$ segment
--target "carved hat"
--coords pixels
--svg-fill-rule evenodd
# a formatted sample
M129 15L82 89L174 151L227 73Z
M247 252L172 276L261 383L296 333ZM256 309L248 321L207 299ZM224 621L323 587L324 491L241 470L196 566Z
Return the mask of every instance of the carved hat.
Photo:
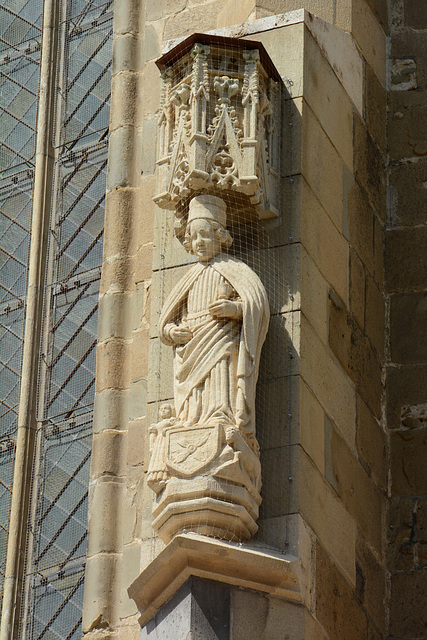
M210 195L199 195L201 196L196 196L190 201L187 225L195 219L205 219L217 222L224 227L226 226L226 204L222 198Z

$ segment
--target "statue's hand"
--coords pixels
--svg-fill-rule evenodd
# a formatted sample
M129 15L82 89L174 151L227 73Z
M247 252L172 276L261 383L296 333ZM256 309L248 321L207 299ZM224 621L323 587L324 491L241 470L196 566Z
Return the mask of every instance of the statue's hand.
M233 318L240 317L241 313L241 309L239 304L235 302L224 299L214 301L209 305L208 310L211 315L215 317L222 318Z
M192 333L189 329L182 327L174 326L169 330L169 335L172 341L176 344L186 344L192 337Z

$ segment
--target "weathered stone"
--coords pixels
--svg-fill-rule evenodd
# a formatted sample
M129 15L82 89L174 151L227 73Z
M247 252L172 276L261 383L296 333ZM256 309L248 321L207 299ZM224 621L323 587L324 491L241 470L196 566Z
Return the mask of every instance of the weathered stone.
M153 117L151 118L145 118L142 123L142 138L143 140L141 158L141 173L145 176L152 175L155 173L157 149L158 117Z
M133 333L132 346L132 355L130 365L130 376L132 381L136 382L142 379L147 379L148 371L149 326L144 326L141 330ZM133 417L141 417L135 415L134 412L137 408L138 412L142 408L138 399L134 408L129 407ZM136 399L132 396L132 400Z
M410 571L414 566L414 557L416 546L416 535L414 513L414 500L407 498L393 498L387 501L386 524L386 555L387 567L391 572L400 571Z
M131 297L131 322L132 330L135 331L141 329L143 324L146 320L146 313L148 293L149 288L147 282L141 282L136 285Z
M404 0L405 21L408 26L418 30L427 29L427 8L425 3L421 0Z
M82 628L84 633L92 630L118 627L119 622L119 608L121 585L121 571L122 557L117 554L100 554L94 557L88 557L86 561L86 572Z
M388 29L389 25L388 20L388 5L387 0L365 0L382 27L385 33L388 33Z
M376 350L377 356L380 361L384 358L385 338L385 306L384 299L375 282L371 277L367 277L366 282L366 301L365 324L365 331L367 336Z
M351 583L355 585L355 552L356 524L334 491L307 456L302 451L300 458L298 483L299 511L314 533L320 543L338 565L341 571ZM317 591L319 598L327 598L327 589L323 587ZM321 579L318 584L324 584ZM332 530L334 535L330 536Z
M284 34L282 29L274 29L252 33L247 37L250 39L255 39L263 44L272 57L274 57L274 64L282 78L284 79L285 89L284 93L289 97L294 98L299 97L303 95L303 58L302 53L304 45L305 30L303 21L298 23L287 26L285 30L286 46L284 46ZM285 123L283 130L284 136L287 128ZM292 109L292 105L286 105L286 109ZM288 133L294 134L288 130Z
M313 327L322 341L327 345L328 337L327 305L329 288L328 283L322 275L311 256L310 256L302 246L301 251L300 281L301 311Z
M143 87L150 87L150 91L143 91L141 97L141 117L153 116L158 111L160 99L161 77L158 69L154 62L149 62L144 68L141 81Z
M93 451L91 459L91 472L90 470L91 479L94 480L100 477L109 476L117 477L124 476L126 469L126 459L127 435L125 431L109 430L104 429L101 433L94 435L93 442Z
M340 301L335 296L330 298L329 317L329 343L332 350L351 379L358 387L362 395L374 412L376 416L380 417L381 407L381 393L382 387L380 366L371 345Z
M89 499L90 503L89 516L89 526L91 533L88 542L87 554L88 558L96 555L107 553L119 553L121 548L123 531L122 527L123 511L123 506L126 488L124 483L123 478L112 479L111 477L101 477L90 486L90 492Z
M348 207L348 221L349 227L350 243L354 248L362 262L363 262L369 273L373 273L374 267L374 213L365 194L358 184L355 184L349 192L347 201Z
M112 91L122 96L122 100L113 101L110 112L110 133L123 126L131 126L139 123L140 117L139 111L141 103L139 97L139 73L123 72L112 77Z
M154 24L149 24L145 27L144 38L144 55L145 63L150 61L159 57L161 53L160 37L158 31L158 26Z
M425 383L427 372L427 367L424 363L419 365L410 365L386 367L386 390L388 427L392 429L398 428L401 424L401 414L406 406L423 404L427 402L427 391Z
M217 19L217 28L226 27L237 24L241 24L247 21L252 12L256 10L257 0L243 0L237 4L232 0L227 0L219 13Z
M110 151L107 175L107 189L110 190L120 187L138 187L139 178L140 156L138 151L141 147L141 142L140 135L133 124L129 126L122 126L111 132L109 140L109 147Z
M299 468L300 447L296 445L266 450L261 452L262 483L263 501L260 508L260 517L265 519L287 515L291 513L295 513L298 509L296 492L299 482Z
M311 327L302 317L301 346L301 373L302 377L317 399L335 424L351 450L355 450L355 391L353 385L343 371L336 363L329 351L321 342Z
M384 277L384 231L383 226L377 217L378 216L374 216L374 274L375 279L378 284L380 291L383 291Z
M135 249L134 211L138 208L139 200L139 195L137 190L132 188L123 188L119 189L115 189L106 195L106 208L103 251L104 261L118 255L132 255Z
M134 279L136 283L139 283L150 279L152 275L152 258L153 246L151 242L148 243L138 248L136 252L135 258L135 262Z
M102 275L100 289L100 294L108 293L112 293L132 290L133 284L133 275L132 271L133 267L133 258L122 254L116 254L104 259L102 267Z
M256 540L272 547L284 553L298 556L300 539L301 516L298 514L291 514L287 515L268 518L259 518L258 523L259 529L255 537Z
M300 378L296 376L289 376L284 378L280 378L257 384L256 408L257 412L257 421L260 425L260 429L257 435L261 449L265 450L297 443L299 436L299 413L300 401L299 392Z
M383 163L383 159L378 148L376 147L363 122L356 114L354 117L354 135L353 139L354 151L354 165L355 177L366 193L370 203L374 210L383 222L385 219L385 180Z
M301 242L325 279L345 301L348 295L348 257L349 251L348 244L333 222L319 202L311 188L304 180L302 184L301 227Z
M259 377L259 381L265 381L276 378L284 377L297 374L300 367L299 348L300 340L300 330L301 312L294 312L271 316L269 329L264 346L260 364Z
M416 548L417 560L417 566L425 569L427 566L427 501L425 498L416 500L416 508L414 508L416 522L418 543Z
M384 633L386 622L386 576L384 567L378 561L375 555L362 537L358 536L356 544L357 564L359 568L361 580L357 595L360 603L368 615L373 621L378 629Z
M106 389L95 394L94 421L94 434L99 433L106 429L121 430L126 429L128 418L128 412L129 390Z
M405 59L412 57L415 67L414 71L416 86L419 88L425 88L427 84L427 61L425 53L425 32L416 28L401 28L398 33L394 33L391 39L391 49L390 54L391 58L400 59ZM410 4L417 5L416 1Z
M185 9L187 4L187 0L160 0L154 3L149 2L146 6L146 17L147 21L153 21L158 19L161 17L169 16L179 12Z
M386 488L387 484L387 449L385 433L375 418L372 412L368 407L360 396L357 396L356 402L357 420L357 424L356 441L358 453L368 473L380 487Z
M423 495L427 493L427 478L425 472L425 462L427 451L427 429L406 429L393 431L390 436L391 476L391 490L393 496L400 496Z
M130 420L128 426L128 442L127 463L132 466L138 466L147 463L148 457L146 456L148 449L146 445L147 435L147 419L136 419L134 420Z
M245 256L245 261L256 269L257 274L265 285L271 313L272 315L294 311L301 309L301 300L300 296L301 284L300 265L301 247L300 243L292 243L287 246L248 251Z
M392 575L391 580L390 615L390 620L389 633L397 637L416 638L422 638L426 636L427 632L427 620L425 614L425 595L427 591L427 570L404 572Z
M140 71L142 66L143 52L143 39L131 33L125 33L113 41L112 74L113 76L121 72L136 71Z
M427 227L423 226L410 229L391 230L386 233L386 242L385 263L386 285L389 292L420 289L424 289L427 278Z
M401 159L402 158L421 157L426 155L427 151L427 108L423 91L392 91L390 94L389 139L389 150L391 158Z
M135 543L124 545L123 552L123 576L122 583L121 606L120 616L124 618L134 615L138 612L135 602L129 598L127 591L128 585L132 583L140 573L140 562L141 550L139 542L135 542Z
M339 155L308 105L304 101L302 114L303 128L302 153L302 174L318 199L320 203L336 226L338 231L342 231L343 174L343 161ZM330 182L325 180L323 167L328 166L328 173L331 178Z
M331 640L340 640L344 638L348 640L365 640L367 636L367 623L365 614L354 597L353 589L339 571L320 544L316 548L316 562L315 566L316 576L316 617L328 634Z
M405 293L392 295L390 312L391 332L390 336L392 361L403 364L414 363L421 363L427 361L427 337L426 333L427 319L427 292L419 292Z
M350 272L349 285L349 307L351 312L362 329L364 329L365 317L365 270L363 265L358 256L352 248L350 251L350 263L349 268Z
M386 139L386 117L387 95L386 91L369 64L365 66L365 105L366 121L369 132L373 139L385 151Z
M296 0L256 0L256 6L267 10L275 14L283 13L301 8L301 3ZM331 0L324 1L320 0L308 0L305 5L305 9L310 12L326 21L331 22L333 21L333 4Z
M382 85L386 87L386 38L385 33L378 23L370 8L364 0L353 0L352 5L352 33L360 47L364 56L373 69Z
M346 92L318 45L307 29L304 45L306 65L304 71L304 97L328 137L349 169L352 170L353 162L352 104ZM319 78L323 79L319 83Z
M304 607L275 598L268 598L252 592L241 590L233 589L231 595L231 605L232 619L231 631L233 640L245 640L250 637L259 638L265 637L271 640L282 640L284 629L292 640L306 640L307 636L304 622L305 616Z
M140 4L138 0L125 0L115 9L114 16L114 31L116 35L133 33L134 34L138 34L141 22L143 22L143 17L140 10Z
M106 293L100 295L99 301L98 314L99 319L98 324L98 335L97 333L98 343L111 338L127 338L130 334L132 314L130 310L131 306L130 295L122 293Z
M420 159L415 162L409 162L405 164L400 164L392 169L390 175L390 183L393 195L392 203L391 220L392 225L397 227L404 226L414 226L424 224L426 215L425 209L427 175L427 162Z
M147 392L147 382L145 378L140 378L142 379L132 381L130 385L129 410L129 419L133 420L144 417L146 414ZM145 350L148 351L148 345L147 343Z
M221 10L225 0L221 0L212 2L183 11L171 17L167 18L164 29L163 36L163 40L167 40L178 37L183 37L195 32L204 32L212 29L212 24L216 26L217 16Z
M299 436L301 445L307 454L313 461L323 475L325 468L324 454L325 448L324 415L323 408L313 394L301 379L300 386L300 406L299 410L300 420L300 432Z
M358 528L372 547L381 554L382 538L383 501L379 491L358 460L349 450L345 443L332 426L330 430L330 438L329 443L325 442L325 448L330 445L331 468L332 478L327 472L326 476L336 490L346 509L355 519Z
M123 390L129 388L130 378L129 355L129 344L121 339L111 339L102 343L97 346L97 356L96 391L97 393L106 389L112 389Z

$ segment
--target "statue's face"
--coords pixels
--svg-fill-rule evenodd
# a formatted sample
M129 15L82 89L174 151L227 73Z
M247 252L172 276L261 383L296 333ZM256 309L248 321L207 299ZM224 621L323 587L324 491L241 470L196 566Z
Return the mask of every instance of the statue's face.
M159 412L161 419L166 419L171 417L172 415L172 408L170 404L165 404L160 407L160 411Z
M221 251L221 243L216 234L209 220L203 219L197 219L192 221L190 227L190 239L192 251L199 261L205 262L210 260Z

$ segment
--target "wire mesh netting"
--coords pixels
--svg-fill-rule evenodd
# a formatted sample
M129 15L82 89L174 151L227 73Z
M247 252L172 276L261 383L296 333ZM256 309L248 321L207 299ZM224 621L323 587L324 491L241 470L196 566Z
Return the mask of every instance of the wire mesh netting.
M87 503L91 442L92 410L94 391L97 315L105 203L111 68L112 22L111 2L72 2L66 21L59 30L66 35L58 67L58 87L63 87L62 99L57 101L56 128L57 159L54 170L52 220L49 247L45 309L44 346L40 370L40 381L38 471L33 490L36 506L31 524L32 540L27 571L29 616L23 619L21 634L23 638L73 639L80 637L87 526Z
M0 537L0 603L2 599L7 534L9 525L20 381L31 217L35 144L41 36L42 0L8 0L0 4L0 236Z
M39 423L32 506L29 524L30 543L28 548L26 598L21 616L21 638L78 638L80 633L87 523L87 502L97 323L97 306L102 252L111 70L112 22L112 0L71 0L60 5L59 39L54 121L56 156L52 188L52 218L50 232L39 383ZM0 416L0 598L2 587L11 495L21 364L31 216L43 0L4 0L0 7L0 180L0 388L3 395Z
M223 468L217 469L209 433L218 424L222 447L228 441L227 426L240 423L236 376L250 376L251 366L244 363L243 333L232 339L232 323L227 316L217 318L218 336L229 349L221 355L212 338L215 331L209 308L220 296L214 284L226 270L218 264L231 258L245 263L258 275L267 292L271 314L269 328L260 359L256 401L256 442L253 436L253 416L248 435L242 419L243 438L253 451L260 451L262 483L257 540L288 553L292 543L292 517L295 513L292 484L294 470L296 397L294 383L298 368L299 316L298 265L289 195L293 181L292 140L288 140L293 124L285 87L273 84L258 62L263 56L244 52L245 42L238 46L213 36L199 44L195 35L188 46L182 42L176 49L176 57L169 55L163 59L163 94L159 114L159 160L157 170L160 179L156 201L174 212L156 211L150 370L159 373L149 379L149 409L154 433L161 420L161 406L169 403L176 408L162 450L152 441L152 459L164 457L166 466L153 471L155 529L167 531L168 522L160 507L172 499L168 483L184 493L190 482L190 467L200 469L199 486L211 468L212 482L199 492L200 504L184 517L177 502L175 532L190 530L236 541L249 538L254 532L260 498L236 471L251 497L239 498L232 481L226 480ZM232 238L212 260L212 270L218 273L184 282L191 263L203 260L190 244L194 223L188 224L189 204L196 195L221 197L227 208L226 226ZM276 218L268 203L268 172L279 175L282 192ZM192 337L198 346L205 321L210 342L204 362L197 360L197 346L191 347ZM244 173L242 156L252 144L255 161L254 173ZM225 297L233 302L241 302L237 277L233 282L229 281ZM165 302L171 308L160 342L158 319ZM188 332L181 344L190 344L186 357L185 347L169 338L174 327ZM243 522L229 503L244 504L253 519ZM194 139L200 140L197 154L205 159L202 167L195 167L191 147ZM182 297L176 288L173 301L165 301L177 283L182 282ZM190 389L184 380L189 371L197 385ZM207 286L198 292L198 279L204 277ZM231 515L222 524L217 512ZM235 267L249 278L253 278L246 269ZM214 517L209 512L210 504L216 503ZM233 364L233 352L239 356L239 365ZM186 477L180 484L173 475ZM208 268L193 273L204 274Z

